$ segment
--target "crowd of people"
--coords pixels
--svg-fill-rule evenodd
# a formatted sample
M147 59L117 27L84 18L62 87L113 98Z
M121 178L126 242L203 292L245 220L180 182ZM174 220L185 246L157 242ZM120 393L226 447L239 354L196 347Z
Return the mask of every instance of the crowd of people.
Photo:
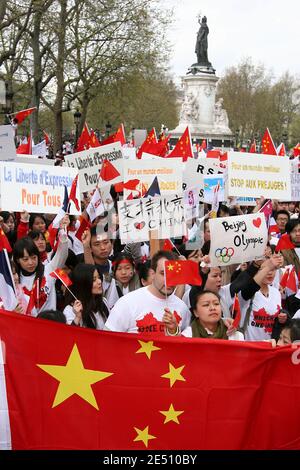
M18 313L60 322L79 327L141 334L154 337L164 335L202 338L256 341L274 341L280 346L300 340L300 297L298 289L298 277L300 270L300 232L299 203L273 201L273 218L276 228L273 234L270 227L269 242L262 260L224 267L210 267L209 251L210 245L209 218L209 207L205 205L207 216L201 228L203 235L201 248L188 250L184 238L172 240L173 250L159 250L153 253L148 242L122 245L118 236L118 222L115 216L114 239L106 224L108 213L96 218L91 228L84 231L81 241L75 237L79 222L74 216L65 215L62 219L53 244L51 232L53 215L1 212L0 225L11 247L10 260L15 284L16 306L14 310ZM190 260L197 264L202 278L202 286L184 285L167 287L165 280L165 260ZM257 200L257 207L228 206L222 203L219 207L218 217L226 217L259 210L265 201ZM294 267L297 279L297 291L291 291L281 283L286 265ZM241 310L241 320L238 327L233 325L233 302L237 294ZM288 237L293 247L276 252L276 245L282 236ZM51 274L58 269L63 269L68 275L71 282L69 286ZM82 201L83 215L88 201ZM116 201L119 195L112 192ZM99 226L105 229L99 231Z

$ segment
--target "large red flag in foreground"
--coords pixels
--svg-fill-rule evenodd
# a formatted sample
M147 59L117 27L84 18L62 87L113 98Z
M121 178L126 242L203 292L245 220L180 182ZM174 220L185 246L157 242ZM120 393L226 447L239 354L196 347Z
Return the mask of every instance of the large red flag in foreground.
M274 349L267 343L247 343L231 341L178 338L152 338L129 334L103 332L51 322L8 312L0 311L0 332L5 361L0 362L0 378L2 389L2 404L4 403L3 372L4 367L10 421L2 408L0 432L7 434L6 441L9 446L10 435L13 449L127 449L134 450L177 449L300 449L299 417L300 413L300 350L287 347Z

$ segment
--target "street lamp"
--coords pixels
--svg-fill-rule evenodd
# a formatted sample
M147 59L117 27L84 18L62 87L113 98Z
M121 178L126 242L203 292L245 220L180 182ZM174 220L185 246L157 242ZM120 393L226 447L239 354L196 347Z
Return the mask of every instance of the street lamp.
M108 121L110 120L108 120L105 126L106 132L106 136L109 137L112 127L111 123Z
M79 135L79 127L81 116L81 114L78 108L77 108L73 116L74 116L74 121L76 130L75 139L74 148L76 148Z
M239 129L236 129L235 134L235 146L237 150L238 145L239 135L239 131L240 133Z
M288 141L288 134L286 130L284 130L282 134L282 142L284 143L286 151L287 151Z

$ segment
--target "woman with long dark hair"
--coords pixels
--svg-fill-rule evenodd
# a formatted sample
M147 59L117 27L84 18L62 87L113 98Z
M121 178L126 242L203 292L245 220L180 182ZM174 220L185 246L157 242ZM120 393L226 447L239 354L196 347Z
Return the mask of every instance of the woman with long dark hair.
M36 245L32 239L28 237L22 238L15 243L13 251L13 259L16 267L16 271L19 276L20 282L24 292L27 303L27 309L26 313L35 316L41 311L47 309L56 310L55 278L49 275L57 269L63 267L68 255L68 239L65 231L60 231L58 248L53 258L48 264L44 265L41 260L39 251Z
M74 269L70 276L72 283L70 289L73 295L68 291L66 292L65 299L65 308L63 312L66 318L67 323L79 326L96 329L104 329L104 325L109 315L109 311L107 303L103 296L102 281L102 277L97 270L94 265L79 263Z

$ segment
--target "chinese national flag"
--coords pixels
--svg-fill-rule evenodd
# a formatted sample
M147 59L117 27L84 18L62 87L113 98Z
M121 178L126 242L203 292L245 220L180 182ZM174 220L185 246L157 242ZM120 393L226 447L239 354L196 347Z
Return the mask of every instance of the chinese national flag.
M95 130L91 130L90 135L90 142L89 140L90 147L94 148L102 146L101 145L101 144L98 139L94 131Z
M11 116L12 116L12 121L13 119L14 124L20 125L25 119L37 109L36 107L32 107L32 108L25 109L13 114L8 115Z
M18 154L31 155L32 153L32 140L30 134L27 139L27 143L21 144L20 144L16 150L17 155Z
M2 228L0 228L0 251L2 251L4 249L8 250L6 251L8 252L12 252L12 249L7 237L6 236Z
M249 153L257 153L256 146L256 141L254 140L251 145L249 151Z
M234 320L232 326L232 327L237 329L239 326L241 318L241 312L239 300L237 294L235 294L234 301L232 307L232 317Z
M111 135L101 142L101 146L109 144L116 142L120 142L122 146L126 144L126 140L124 128L123 124L121 124L118 129L115 133Z
M164 242L162 249L164 251L172 251L174 247L174 246L170 239L166 239Z
M114 179L119 176L120 176L120 174L113 164L107 159L105 159L102 164L101 169L99 175L102 180L106 181L110 181Z
M182 157L184 162L190 157L193 158L193 152L190 134L188 126L176 144L173 150L169 153L168 158L178 157Z
M86 150L90 148L90 133L86 122L80 136L78 140L76 148L76 152L80 152Z
M281 143L277 149L277 155L280 156L285 156L286 154L285 146L284 143Z
M279 240L277 245L276 246L275 251L278 252L283 250L287 250L294 249L295 247L295 246L291 240L289 234L283 234Z
M73 181L71 187L69 197L69 203L71 200L74 204L78 212L80 209L79 202L76 196L78 180L78 176L77 174Z
M152 129L148 134L146 139L140 147L136 154L138 159L139 159L142 157L142 153L144 152L148 153L148 147L153 144L156 143L157 143L157 139L155 130L153 127Z
M46 145L48 146L51 142L51 140L48 134L43 130L44 137Z
M293 156L296 157L300 155L300 143L298 143L293 149Z
M88 220L82 216L81 215L80 221L80 225L78 229L75 234L75 237L79 240L81 241L82 237L83 234L85 230L89 230L90 229L92 225L89 220Z
M176 286L181 284L202 285L202 280L199 271L199 264L193 261L189 260L183 260L185 261L177 260L166 260L165 263L165 268L166 286Z
M270 343L164 337L152 338L131 334L103 332L30 317L1 310L0 320L1 344L6 347L0 353L1 422L0 431L1 449L26 450L130 450L132 454L139 451L200 449L205 450L295 450L300 448L299 420L300 404L296 391L300 389L300 377L297 362L291 360L292 353L298 361L299 350L288 347L272 349Z
M275 155L277 155L276 149L274 145L273 140L270 133L268 128L267 127L263 136L261 144L262 148L262 154Z
M149 144L147 147L147 148L146 152L160 157L165 157L169 149L169 142L170 136L167 136L165 139L161 140L156 143Z
M50 276L61 281L64 285L68 287L68 286L72 285L72 282L66 272L62 269L58 269L50 273Z

